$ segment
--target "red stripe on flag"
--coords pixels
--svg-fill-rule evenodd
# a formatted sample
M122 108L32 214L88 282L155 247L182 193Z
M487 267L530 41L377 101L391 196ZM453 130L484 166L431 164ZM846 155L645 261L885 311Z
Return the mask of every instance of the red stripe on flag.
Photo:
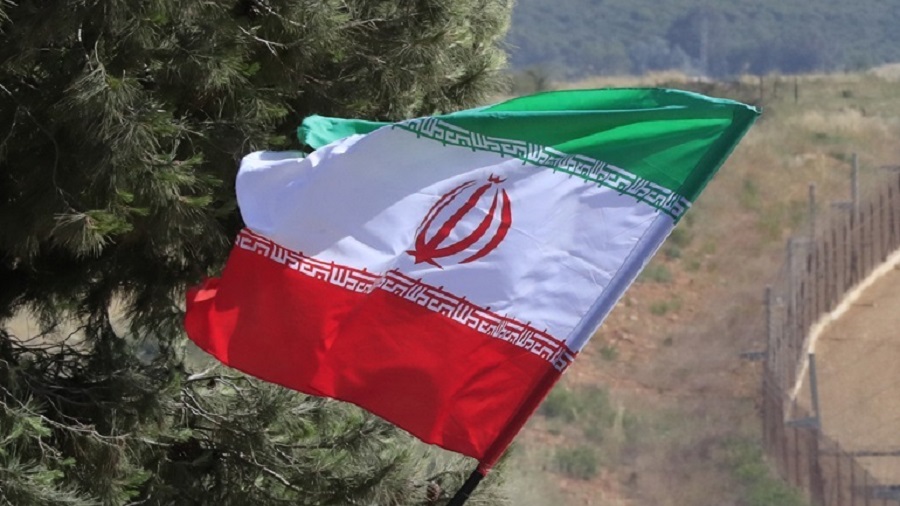
M491 467L561 374L551 362L524 348L460 324L449 317L379 288L368 292L350 289L298 270L248 249L235 247L220 280L214 278L189 293L185 325L189 336L196 344L226 364L259 378L307 393L349 401L400 426L422 440L481 460L483 470Z

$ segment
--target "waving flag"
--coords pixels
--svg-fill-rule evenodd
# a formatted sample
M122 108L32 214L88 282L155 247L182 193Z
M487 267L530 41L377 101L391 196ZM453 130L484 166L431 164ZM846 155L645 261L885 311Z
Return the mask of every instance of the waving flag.
M308 156L290 152L257 152L244 158L237 179L238 201L246 227L239 235L221 278L211 279L188 294L186 328L191 339L222 362L257 377L303 392L350 401L400 426L421 439L479 459L483 471L490 468L688 208L757 116L756 110L743 104L674 90L632 89L551 92L510 100L494 106L388 124L317 117L307 118L300 130L301 139L316 150Z

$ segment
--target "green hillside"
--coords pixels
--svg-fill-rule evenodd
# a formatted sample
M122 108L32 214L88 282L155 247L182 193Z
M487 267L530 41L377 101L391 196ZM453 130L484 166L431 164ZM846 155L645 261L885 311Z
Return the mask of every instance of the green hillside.
M719 77L743 73L765 74L771 72L793 73L819 71L863 69L883 63L900 61L900 0L757 0L753 2L724 0L518 0L514 8L511 29L507 38L513 69L539 68L557 78L570 78L600 74L641 73L654 70L676 69L700 75Z

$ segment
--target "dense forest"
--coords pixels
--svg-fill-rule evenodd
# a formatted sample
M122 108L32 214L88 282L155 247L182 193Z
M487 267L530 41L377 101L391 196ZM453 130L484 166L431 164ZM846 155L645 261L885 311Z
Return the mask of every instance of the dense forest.
M512 26L507 38L513 69L540 69L556 78L573 78L601 74L638 74L653 70L675 69L698 75L720 77L744 73L762 74L863 69L883 63L900 61L900 32L896 29L900 16L900 0L861 0L854 2L835 0L759 0L752 2L696 0L558 0L551 2L540 0L519 0L514 8Z

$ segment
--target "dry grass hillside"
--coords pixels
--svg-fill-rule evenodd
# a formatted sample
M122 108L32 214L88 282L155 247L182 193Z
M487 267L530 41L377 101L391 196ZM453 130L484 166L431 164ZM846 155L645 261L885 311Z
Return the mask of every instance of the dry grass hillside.
M741 359L740 353L763 349L763 292L780 272L787 235L806 226L810 182L816 184L819 219L839 210L830 203L849 199L850 154L858 152L863 193L900 162L900 65L859 74L750 78L730 83L695 82L676 75L656 75L643 78L597 78L563 87L666 86L685 88L762 105L763 115L639 280L632 287L520 437L511 460L510 487L517 504L594 505L799 505L805 503L770 473L758 443L761 424L757 410L761 365Z

